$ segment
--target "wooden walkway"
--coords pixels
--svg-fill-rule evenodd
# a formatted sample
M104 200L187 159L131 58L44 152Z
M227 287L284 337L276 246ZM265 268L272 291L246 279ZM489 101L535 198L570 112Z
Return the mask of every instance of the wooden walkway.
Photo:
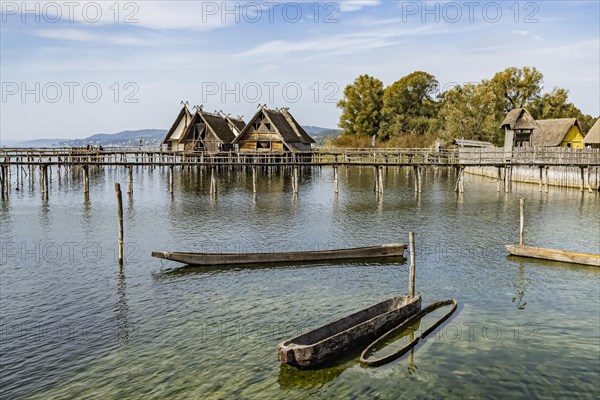
M374 192L383 193L384 167L412 167L415 178L415 192L421 193L423 169L427 167L454 168L456 179L455 192L464 193L465 167L496 167L497 192L504 184L504 191L508 192L512 184L514 168L531 167L540 169L537 179L541 192L543 184L547 193L550 167L566 167L573 170L581 192L587 184L589 192L598 189L598 173L600 165L600 149L575 150L564 148L517 148L509 153L500 148L467 149L467 148L437 150L429 149L319 149L303 153L240 152L210 153L204 152L171 152L151 149L129 148L86 149L66 148L1 148L0 153L0 182L3 195L9 195L12 172L14 166L18 184L29 169L29 180L35 175L35 170L39 169L41 192L47 195L49 184L48 170L55 166L59 173L61 168L82 170L83 176L83 192L89 194L89 167L122 167L127 170L129 183L128 192L132 193L132 167L164 166L169 170L169 191L173 192L174 167L191 166L207 167L211 169L211 193L216 193L217 171L220 167L252 169L253 190L256 194L257 167L291 167L293 192L297 194L300 176L299 168L330 166L333 171L334 192L338 192L338 168L343 167L367 166L374 168Z
M1 148L0 153L0 165L107 165L123 166L136 165L151 165L160 166L197 164L210 166L217 165L250 165L273 166L282 165L337 166L358 165L367 166L489 166L502 167L522 165L533 166L566 166L595 167L600 166L600 149L573 150L564 148L519 148L507 153L502 149L446 149L438 151L430 149L321 149L300 153L242 152L209 153L203 152L170 152L158 150L131 148L109 148L102 150L93 149L53 148Z

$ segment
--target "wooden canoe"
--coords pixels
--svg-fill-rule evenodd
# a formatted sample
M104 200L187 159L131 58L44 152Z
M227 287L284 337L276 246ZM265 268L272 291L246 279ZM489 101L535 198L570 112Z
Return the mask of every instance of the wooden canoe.
M560 250L543 248L531 246L506 245L506 248L511 255L541 259L569 263L580 264L600 267L600 254L593 254Z
M308 368L317 366L325 362L343 355L375 339L417 313L421 310L421 297L400 296L389 299L345 317L283 342L278 347L278 357L280 362L294 366Z
M367 259L372 258L403 257L406 244L385 244L376 246L341 249L310 251L284 252L256 253L250 252L228 253L201 253L179 252L153 252L151 256L197 266L240 265L275 263L309 262L320 261L345 260Z
M453 299L435 302L412 316L380 337L368 346L362 353L359 361L362 365L371 366L380 366L390 362L400 357L413 348L420 340L425 338L452 315L457 310L457 301ZM384 347L386 343L408 328L416 323L426 315L440 308L448 305L452 306L449 311L440 318L416 338L402 348L386 356L378 358L370 358L373 352L378 348Z

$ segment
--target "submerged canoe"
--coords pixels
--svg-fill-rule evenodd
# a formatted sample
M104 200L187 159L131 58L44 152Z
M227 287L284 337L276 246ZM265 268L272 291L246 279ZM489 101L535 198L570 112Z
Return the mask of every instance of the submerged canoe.
M593 254L560 250L543 248L531 246L506 245L506 248L511 255L534 258L555 261L587 265L600 267L600 254Z
M380 366L392 361L400 357L413 348L420 340L425 338L452 315L457 310L457 301L453 299L435 302L412 316L380 337L368 346L361 354L359 362L364 365L369 366ZM372 353L378 348L382 347L388 342L415 323L428 314L440 308L448 305L452 306L449 311L440 318L433 324L409 343L402 348L386 356L378 358L371 358Z
M421 310L421 297L400 296L389 299L375 305L283 342L278 347L278 357L280 362L299 367L314 367L327 361L340 356L375 339L417 313Z
M347 260L358 259L393 257L403 257L406 244L385 244L376 246L341 249L310 251L257 253L249 252L227 253L201 253L179 252L152 252L152 256L155 257L184 263L189 265L204 266L233 265L298 262L315 261Z

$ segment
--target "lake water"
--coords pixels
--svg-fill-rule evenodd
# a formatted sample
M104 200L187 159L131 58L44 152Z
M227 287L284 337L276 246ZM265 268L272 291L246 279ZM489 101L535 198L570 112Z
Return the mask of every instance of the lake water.
M0 269L1 398L158 398L412 398L547 397L598 398L600 394L600 272L597 268L506 257L505 244L518 242L519 198L525 197L526 244L591 252L600 251L600 195L550 187L550 193L539 193L537 185L515 184L511 193L497 193L494 180L467 175L464 196L456 196L451 172L430 170L425 174L422 194L416 197L410 172L391 168L384 175L385 194L378 200L373 191L373 170L355 167L341 170L339 195L334 194L330 168L303 171L298 197L292 194L290 173L260 171L257 196L253 195L250 174L221 172L216 198L209 194L210 174L197 170L175 170L174 195L169 195L167 171L159 168L135 170L133 197L126 193L126 174L120 169L91 170L89 199L83 196L81 177L53 170L48 201L41 198L37 181L32 192L28 183L0 203L1 252ZM276 350L282 340L408 290L408 264L397 261L242 269L177 269L177 264L150 257L151 251L274 251L344 247L407 241L409 229L415 232L417 247L417 287L425 306L436 300L456 298L460 305L453 317L405 357L380 368L362 368L354 355L325 369L307 372L278 364ZM123 184L126 263L120 275L115 257L117 223L114 180Z

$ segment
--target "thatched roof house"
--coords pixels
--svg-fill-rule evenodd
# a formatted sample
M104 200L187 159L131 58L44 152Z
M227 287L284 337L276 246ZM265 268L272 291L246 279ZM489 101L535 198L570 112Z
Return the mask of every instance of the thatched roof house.
M241 118L233 118L224 116L217 112L211 113L206 111L200 106L193 115L186 115L183 109L178 116L173 126L169 131L163 143L168 144L170 150L181 151L181 150L192 151L209 151L213 152L233 150L232 142L236 137L239 132L240 127L245 125ZM184 107L186 112L188 107Z
M302 151L310 151L311 145L315 142L298 123L291 114L287 108L273 110L262 106L260 108L236 138L233 143L238 145L241 152L248 151L280 152L287 151L297 152Z
M192 118L192 116L188 109L186 105L184 105L175 120L171 127L168 131L162 144L167 144L168 149L176 151L179 150L183 150L184 148L183 144L181 144L181 139L182 135L187 129Z
M510 150L513 147L520 147L531 146L531 136L534 129L538 127L538 126L535 120L527 110L523 108L518 108L510 111L506 116L500 127L505 130L505 141L504 146L506 150Z
M227 121L230 125L231 130L235 133L236 137L240 134L244 127L245 127L246 123L243 121L242 116L234 117L227 115L226 118Z
M560 119L554 119L536 120L538 127L534 129L532 137L532 146L553 147L583 148L583 134L581 131L580 126L576 118L562 118Z
M583 140L584 146L592 148L600 148L600 118L598 118Z

